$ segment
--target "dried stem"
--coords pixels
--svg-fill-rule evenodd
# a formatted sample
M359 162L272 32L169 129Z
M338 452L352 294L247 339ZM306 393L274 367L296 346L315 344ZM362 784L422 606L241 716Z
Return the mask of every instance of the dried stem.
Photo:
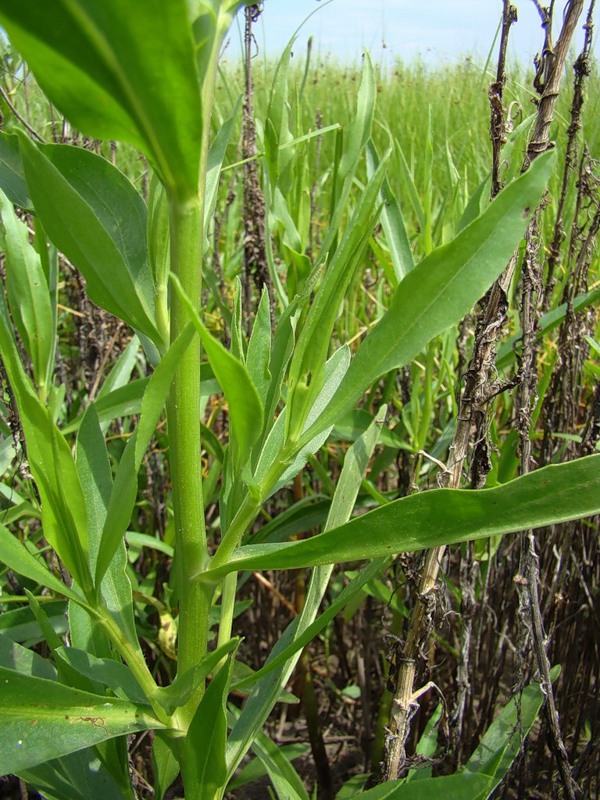
M503 102L503 92L506 81L505 67L508 42L511 25L517 21L517 8L505 0L503 10L503 14L499 53L496 79L489 87L489 97L491 110L490 131L492 147L492 172L491 195L493 199L500 191L502 187L500 176L501 156L502 147L506 142L506 129L505 122L506 114Z
M265 238L265 206L263 193L259 182L256 154L256 131L253 106L252 55L254 43L252 26L259 16L262 9L261 4L254 4L246 7L244 40L245 52L245 91L243 111L242 138L243 181L244 187L243 219L244 229L244 310L249 334L251 329L253 301L253 283L260 295L265 286L269 294L271 313L271 327L274 327L274 318L273 294L268 267Z
M517 415L516 427L519 433L521 474L528 474L533 467L531 441L531 415L537 400L536 337L542 281L539 251L540 243L538 225L539 209L527 230L526 250L522 268L522 289L520 315L522 335L522 350L519 369L520 375L516 401ZM562 736L550 673L550 664L546 650L547 643L539 597L539 562L532 530L522 534L521 571L526 580L516 582L521 596L521 607L527 615L534 653L544 695L546 699L544 709L550 736L550 745L557 761L561 781L567 798L574 800L582 796L572 777L570 764Z
M581 119L584 100L584 89L585 83L591 72L590 56L593 37L593 15L595 0L591 0L587 15L583 48L574 65L574 90L570 113L571 119L567 132L567 140L561 188L552 240L547 261L547 274L542 309L545 313L549 308L555 283L555 272L560 260L561 245L565 237L564 223L563 219L568 190L577 158L577 137L582 125Z
M475 333L474 350L465 375L465 386L460 404L455 435L451 446L447 471L440 478L440 484L453 488L461 487L464 466L473 440L474 444L470 482L473 489L483 486L490 467L488 435L487 406L492 398L514 384L500 385L495 374L496 343L504 325L508 303L507 295L517 262L516 254L503 273L483 299ZM445 551L443 547L428 552L419 587L419 593L409 624L404 649L399 665L384 767L384 779L398 778L407 768L406 747L412 720L418 707L414 699L420 695L414 691L418 659L433 625L437 578ZM545 80L533 134L528 145L522 171L526 170L535 157L553 146L548 137L567 53L584 0L571 0L565 11L563 26L554 52L548 52L544 64ZM503 138L504 112L502 105L502 86L496 85L490 95L492 106L492 135L498 136L493 152ZM504 78L508 31L513 21L514 13L508 0L504 0L503 27L496 84ZM460 720L466 692L463 688L460 704L453 715ZM497 166L491 193L499 191L500 183ZM550 19L546 27L546 45L550 40ZM464 681L467 665L463 664L461 675Z
M559 92L564 67L575 29L584 7L584 0L569 0L564 12L562 29L554 47L551 40L551 19L545 27L546 39L542 55L537 64L536 85L541 95L538 104L538 111L533 132L530 138L523 168L524 172L536 156L555 146L550 141L549 133Z

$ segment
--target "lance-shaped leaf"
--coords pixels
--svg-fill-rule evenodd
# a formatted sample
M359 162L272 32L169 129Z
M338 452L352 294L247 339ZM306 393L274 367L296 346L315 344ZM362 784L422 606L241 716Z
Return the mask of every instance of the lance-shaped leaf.
M195 51L187 0L102 0L48 0L38 3L4 0L0 7L0 21L15 46L25 58L47 96L79 130L92 137L127 141L144 151L152 161L167 186L188 196L197 192L202 119L200 83L196 66Z
M231 677L233 658L230 657L210 683L191 722L185 742L185 757L183 763L182 772L185 789L185 795L188 800L210 800L220 795L227 778L227 768L225 758L225 750L227 738L227 699Z
M114 737L163 726L153 717L149 708L116 698L110 698L76 690L53 681L21 674L0 666L0 773L17 772Z
M300 656L300 651L334 616L369 577L357 578L340 592L320 618L315 620L331 577L332 567L326 566L317 569L313 572L303 609L278 640L264 667L248 680L252 683L255 677L260 678L239 716L229 738L227 746L227 762L230 777L253 742L289 679ZM346 523L352 512L364 474L379 436L386 409L382 408L371 426L348 451L336 488L326 523L326 528L334 528ZM383 567L379 559L362 572L371 577Z
M155 343L160 341L154 321L154 285L147 257L146 236L146 207L141 197L125 176L105 159L83 149L65 145L48 145L36 147L23 136L21 142L26 176L36 211L48 235L56 246L84 275L89 296L94 302L122 319L151 338Z
M383 203L381 213L381 224L385 234L393 269L393 280L392 285L395 289L398 284L414 267L414 260L401 208L386 177L383 182L381 190L381 199ZM373 175L379 163L379 157L374 144L369 142L367 148L367 163L369 179Z
M207 232L210 221L213 217L217 200L219 180L228 145L232 134L233 126L238 114L241 98L238 98L231 116L220 127L210 147L208 154L205 198L204 219L205 233Z
M340 135L338 142L343 142L343 147L334 165L334 183L331 202L331 224L322 246L322 252L326 253L332 249L332 244L337 237L340 224L363 149L370 139L377 95L377 82L372 62L369 55L364 53L361 81L357 98L356 115L345 131L343 137Z
M88 800L92 798L111 798L111 800L133 800L132 788L125 786L123 780L119 781L107 768L97 748L87 748L26 770L20 770L18 776L35 789L47 800Z
M51 572L42 558L36 558L4 525L0 524L0 559L4 565L18 574L69 598L79 603L84 603L83 599L75 592L64 584Z
M88 545L87 520L83 495L76 471L70 448L63 434L59 431L48 410L41 404L21 363L15 341L9 323L7 310L2 299L0 303L0 350L7 376L12 387L25 437L30 468L41 497L44 535L63 561L86 595L91 589L91 577L89 571L87 549Z
M248 459L253 445L259 438L263 425L263 406L253 382L245 365L228 351L223 346L207 329L190 300L185 294L177 277L172 273L171 277L176 290L187 308L191 320L199 335L208 360L228 402L234 458L237 466L242 467Z
M19 146L19 138L14 134L7 134L0 131L0 187L12 203L23 209L31 209L32 205L24 175L23 166Z
M526 736L533 725L543 702L543 695L539 684L531 683L519 696L512 699L489 728L477 749L463 770L452 775L408 781L388 781L360 795L365 800L438 800L442 797L446 800L487 800L506 774L521 750Z
M136 430L129 440L119 463L109 500L96 565L96 585L99 585L122 541L131 517L137 494L137 474L141 465L146 449L150 443L170 389L178 363L189 345L194 335L193 327L189 325L171 346L156 368L147 385L142 402L140 419Z
M49 362L54 351L53 340L55 335L52 308L48 286L39 255L30 242L27 226L17 218L12 205L7 196L0 189L0 209L6 255L6 286L13 320L23 343L31 359L38 389L45 389Z
M352 409L363 393L377 378L408 363L429 341L462 318L484 294L506 265L522 238L527 222L538 203L547 184L555 162L554 153L537 159L527 172L508 186L490 205L486 211L465 229L450 243L435 250L407 275L395 291L389 309L361 344L338 391L320 419L302 437L308 439L336 422Z
M228 563L202 573L201 578L207 581L218 579L229 572L242 570L303 568L318 565L377 558L401 552L409 552L533 528L541 527L600 513L600 455L594 455L565 464L548 466L494 488L474 491L442 489L423 492L389 503L334 529L306 540L277 544L263 544L242 547L234 552Z
M340 305L359 264L379 214L379 194L381 189L387 157L384 157L364 191L341 242L326 269L302 327L290 364L288 388L288 410L287 426L292 442L299 437L308 414L323 384L324 367L334 325L339 312Z
M442 797L446 800L487 800L490 794L491 781L488 777L470 773L458 773L436 778L423 778L417 781L388 781L361 794L360 797L366 800L438 800Z
M76 452L77 456L76 465L86 504L88 520L90 571L94 575L113 485L109 457L95 405L91 404L85 412L79 431ZM134 648L139 649L133 610L132 586L127 573L127 555L125 543L122 539L99 588L105 606L109 611ZM72 644L94 651L89 645L94 639L105 639L103 632L99 632L93 619L81 617L78 635L85 637L84 642L77 642L76 637L72 636ZM95 655L103 655L101 649Z

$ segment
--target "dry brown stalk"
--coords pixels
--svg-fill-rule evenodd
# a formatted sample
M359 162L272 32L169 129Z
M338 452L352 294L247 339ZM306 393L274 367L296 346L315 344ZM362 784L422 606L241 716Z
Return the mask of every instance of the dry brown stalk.
M571 121L567 131L567 140L561 189L552 240L547 261L547 274L542 309L545 313L549 309L555 282L555 272L560 260L561 245L565 237L564 222L563 218L567 196L567 191L576 165L578 148L578 134L582 125L581 119L584 102L584 85L591 72L590 56L593 37L593 14L596 0L591 0L586 17L584 44L581 52L573 65L575 75L573 99L571 105Z
M551 17L548 21L542 13L546 36L543 53L539 62L536 76L541 96L538 102L538 111L533 132L530 137L523 169L524 172L536 156L552 147L549 135L551 125L554 118L555 105L559 95L564 66L576 27L584 7L584 0L569 0L563 15L563 25L555 46L552 45L551 32ZM549 14L548 9L542 9L544 13Z
M531 416L537 397L536 336L542 290L542 270L538 224L540 213L539 208L528 228L526 239L526 250L521 273L521 297L520 316L522 335L522 350L520 358L516 405L517 413L516 426L519 433L521 474L528 474L534 467L531 442ZM551 668L546 649L547 643L539 594L539 562L533 532L529 530L521 535L521 563L519 571L525 580L515 580L520 597L520 610L525 622L524 629L529 633L545 699L544 709L550 736L550 744L556 759L565 796L570 800L575 800L583 796L572 777L570 764L563 738L550 675Z
M502 274L482 301L475 334L473 353L465 375L465 386L460 403L455 435L450 450L447 471L440 476L440 485L458 489L463 484L463 470L473 441L474 445L470 482L472 488L481 488L489 471L488 418L488 404L494 396L515 384L499 385L495 372L496 343L503 328L508 304L507 294L517 263L516 253ZM418 708L416 701L420 694L414 690L418 660L433 626L437 580L446 549L441 547L428 552L420 581L418 596L413 609L399 666L387 742L383 776L387 780L399 778L407 768L406 747L412 720ZM551 43L551 14L546 18L544 53L537 77L541 94L535 126L528 145L522 171L526 170L536 157L554 146L549 137L564 64L576 25L583 9L583 0L570 0L565 9L562 29L554 49ZM496 84L490 95L492 107L491 127L494 153L501 145L504 135L504 111L502 107L502 85L505 78L505 60L510 27L517 14L508 0L504 0L503 24ZM455 724L460 724L468 688L463 686L453 714ZM492 197L501 187L497 171L492 186ZM462 663L461 680L465 683L468 664ZM461 650L464 659L469 657L463 646ZM466 634L471 635L467 625Z
M504 2L502 25L496 80L490 85L489 96L491 111L490 131L492 146L492 175L491 194L493 198L498 194L502 187L500 176L502 146L506 143L505 109L503 102L503 91L506 80L505 65L510 28L513 23L517 21L517 8L509 2Z
M269 294L271 314L271 327L274 328L273 294L267 259L265 239L265 202L258 175L256 143L256 129L253 105L252 55L254 41L252 26L262 11L262 2L246 6L244 43L245 47L245 92L243 109L242 146L244 196L243 209L244 241L244 312L249 334L251 330L253 302L253 283L259 295L265 286Z

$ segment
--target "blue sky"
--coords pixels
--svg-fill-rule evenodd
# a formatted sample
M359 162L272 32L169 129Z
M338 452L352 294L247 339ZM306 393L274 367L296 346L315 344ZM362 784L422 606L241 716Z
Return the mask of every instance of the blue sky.
M475 55L483 62L489 51L502 13L502 0L330 0L265 0L263 14L255 32L259 47L273 57L278 55L296 29L311 12L319 9L304 25L298 39L297 52L304 52L309 34L314 36L316 50L323 54L331 53L341 60L357 61L363 49L368 48L376 62L389 62L398 57L407 62L419 55L429 63L452 62L465 55ZM542 42L540 18L531 0L512 0L518 9L519 19L511 33L512 56L529 63ZM238 51L239 34L235 27L232 31L231 54ZM558 1L555 28L556 36L565 3Z

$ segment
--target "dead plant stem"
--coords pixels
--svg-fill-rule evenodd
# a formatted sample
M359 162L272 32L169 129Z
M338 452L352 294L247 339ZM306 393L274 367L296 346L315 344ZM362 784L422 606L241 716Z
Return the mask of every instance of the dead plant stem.
M508 303L508 293L517 263L516 253L502 274L483 299L475 333L473 353L465 375L465 386L460 403L455 435L450 450L448 469L440 476L440 483L450 489L462 486L464 467L472 441L474 445L471 467L471 488L481 488L491 467L489 456L487 406L492 398L513 384L499 385L495 373L496 344L504 325ZM418 659L433 626L436 583L446 548L440 547L428 552L420 581L418 596L409 622L403 654L399 662L395 695L390 720L383 773L385 781L401 777L407 766L406 747L412 720L418 708L414 688ZM544 50L543 81L535 126L528 145L522 171L526 170L536 157L552 147L549 135L565 61L576 25L583 8L583 0L570 0L564 12L563 26L554 49L547 46L550 41L550 19L546 28L546 46ZM494 154L503 141L505 115L502 106L502 83L505 79L504 64L510 27L516 18L516 13L508 0L504 0L504 14L496 86L490 97L492 103L491 132L497 139L493 147ZM497 170L492 187L492 196L502 187ZM463 664L463 674L468 665Z

